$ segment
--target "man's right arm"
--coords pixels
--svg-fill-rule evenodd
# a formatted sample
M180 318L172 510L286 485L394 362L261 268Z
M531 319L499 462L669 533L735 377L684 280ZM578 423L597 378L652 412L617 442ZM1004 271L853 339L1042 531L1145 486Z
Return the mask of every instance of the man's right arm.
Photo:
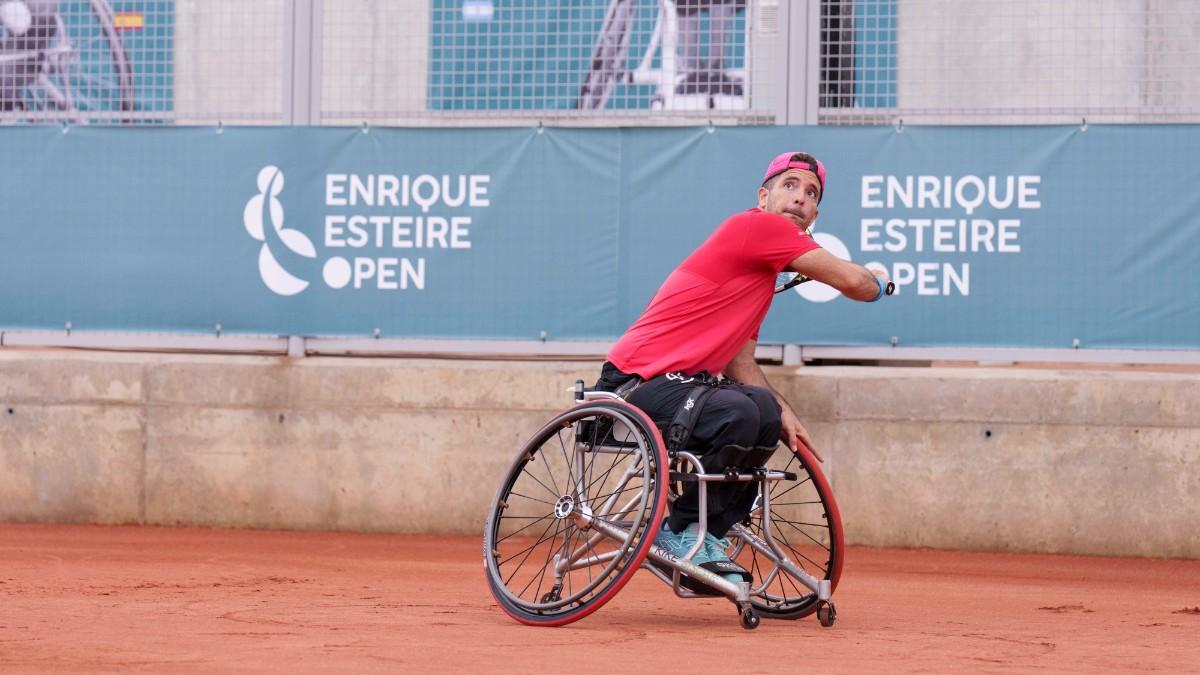
M842 260L820 247L801 254L790 263L786 269L800 274L833 287L847 297L860 301L873 301L879 296L881 285L875 278L879 277L885 286L889 278L885 270L874 271L858 264Z

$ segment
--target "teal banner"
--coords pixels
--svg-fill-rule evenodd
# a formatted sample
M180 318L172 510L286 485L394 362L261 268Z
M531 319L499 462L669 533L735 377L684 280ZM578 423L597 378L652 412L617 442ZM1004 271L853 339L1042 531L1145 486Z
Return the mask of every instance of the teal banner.
M1094 126L1090 127L894 128L785 127L645 129L48 128L0 128L8 160L0 186L0 329L57 329L178 332L291 335L553 340L614 339L636 318L666 275L728 215L752 206L765 164L780 151L807 150L823 160L830 175L813 236L835 255L887 269L898 286L898 295L872 305L853 302L814 282L777 297L760 337L766 343L927 346L1200 349L1200 307L1194 298L1193 268L1200 259L1200 193L1194 185L1200 126Z

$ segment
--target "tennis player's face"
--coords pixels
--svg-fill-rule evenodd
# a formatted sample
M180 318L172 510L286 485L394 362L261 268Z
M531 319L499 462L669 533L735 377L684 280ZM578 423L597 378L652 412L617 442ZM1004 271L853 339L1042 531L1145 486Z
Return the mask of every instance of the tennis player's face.
M814 173L800 169L789 169L778 177L769 190L765 187L758 190L759 207L766 212L779 214L793 221L799 228L806 229L814 221L818 214L818 201L820 193L820 185Z

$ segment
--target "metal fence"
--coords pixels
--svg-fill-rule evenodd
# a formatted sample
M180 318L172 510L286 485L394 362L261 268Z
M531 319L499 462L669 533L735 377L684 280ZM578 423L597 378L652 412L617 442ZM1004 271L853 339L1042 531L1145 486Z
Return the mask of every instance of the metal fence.
M430 0L426 2L384 3L372 0L326 1L322 5L323 34L320 121L324 123L455 124L528 124L531 118L558 122L633 123L681 119L743 118L763 112L759 121L770 121L765 96L756 96L749 73L765 69L764 41L751 29L760 4L734 0L519 0L501 3L487 0Z
M33 123L206 124L225 120L242 124L284 123L285 6L289 0L5 0L0 3L0 123Z
M860 124L940 123L1200 122L1200 4L1190 0L482 0L1 0L0 5L0 123L277 124L502 125L541 122L557 124L632 125L717 123Z
M820 124L922 123L927 124L1036 124L1082 122L1196 122L1200 116L1200 3L1182 0L992 0L826 0L822 2Z

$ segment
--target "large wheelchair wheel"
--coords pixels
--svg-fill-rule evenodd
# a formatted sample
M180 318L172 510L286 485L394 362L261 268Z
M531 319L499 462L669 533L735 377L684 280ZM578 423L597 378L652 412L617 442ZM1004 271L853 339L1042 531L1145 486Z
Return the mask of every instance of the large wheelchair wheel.
M133 112L135 106L134 77L122 37L115 25L114 12L108 0L75 0L65 4L53 15L39 14L27 34L18 38L0 31L0 88L0 97L16 99L8 102L23 111L19 118L35 122L61 119L72 122L99 120L124 122L129 120L123 113Z
M529 625L556 626L573 622L597 610L624 586L644 561L666 509L665 448L657 428L640 410L620 400L595 400L578 405L551 419L520 451L503 480L490 509L484 536L484 559L489 589L502 609L514 619Z
M817 595L779 564L773 551L751 545L747 539L735 535L742 527L761 541L770 540L789 561L817 580L829 580L832 590L836 588L841 574L845 547L840 513L827 480L813 455L805 448L798 455L781 448L776 457L787 456L786 465L772 467L795 473L798 479L777 481L769 485L770 505L769 525L764 526L761 494L748 522L736 527L730 537L731 545L729 555L753 575L751 603L765 618L798 619L817 611L819 604Z

